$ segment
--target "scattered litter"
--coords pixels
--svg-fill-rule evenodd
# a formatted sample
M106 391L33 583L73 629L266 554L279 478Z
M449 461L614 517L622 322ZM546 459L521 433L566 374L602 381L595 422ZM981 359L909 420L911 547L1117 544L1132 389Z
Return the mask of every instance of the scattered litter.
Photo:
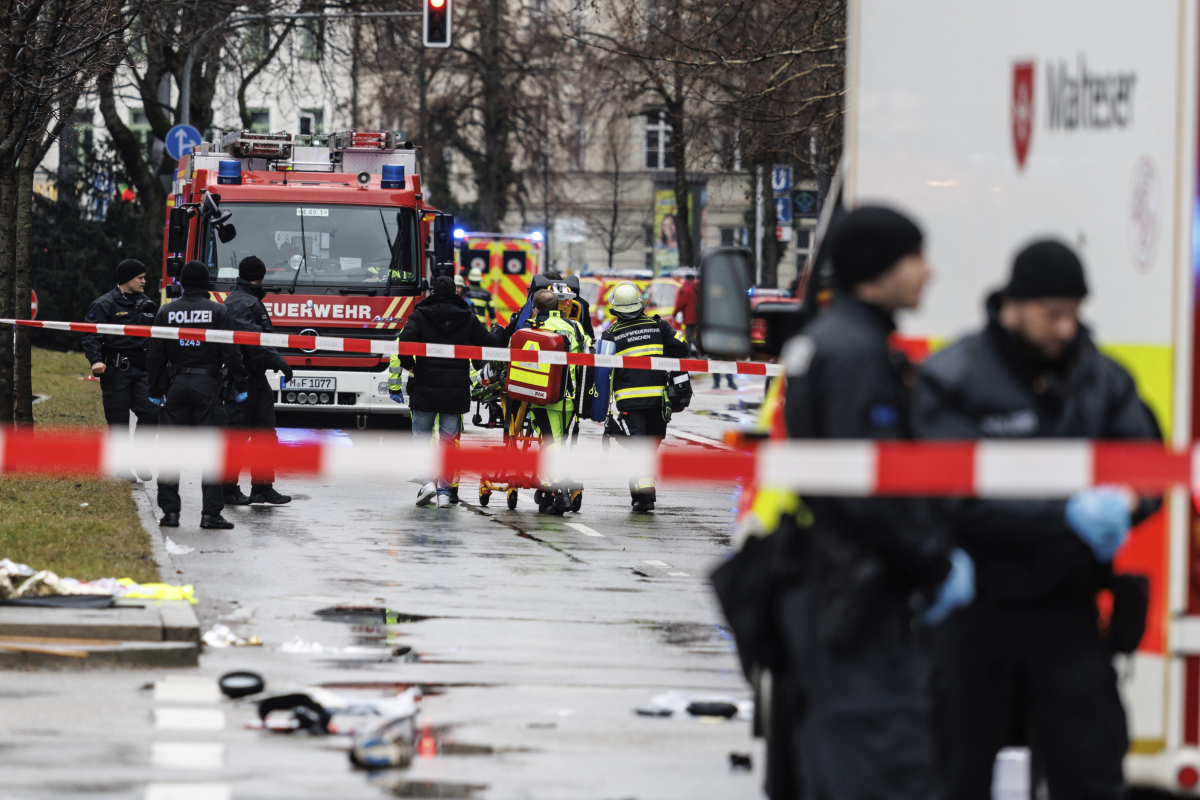
M754 701L716 695L697 695L677 689L652 697L649 702L634 709L638 715L656 717L669 717L673 715L687 713L694 717L705 719L729 719L736 718L746 720L752 719Z
M413 716L390 720L371 732L358 737L354 742L349 754L350 762L356 766L370 770L407 767L411 764L414 753L414 731Z
M16 563L7 558L4 558L0 560L0 570L3 570L9 574L22 577L31 577L38 571L25 564L20 563Z
M165 546L169 555L184 555L192 552L196 549L189 546L177 544L168 536L165 540Z
M72 579L61 579L54 572L47 570L42 570L27 579L17 588L12 596L16 598L33 597L40 597L54 595L96 595L109 594L101 589L89 586Z
M306 641L298 636L278 646L278 651L285 653L312 654L321 654L368 657L385 660L389 660L399 657L406 657L411 655L411 647L405 646L392 647L388 646L354 645L343 647L334 647L323 645L316 641Z
M265 681L259 674L247 671L235 671L224 674L219 680L218 684L222 692L229 698L239 698L262 692L265 688Z
M85 508L89 506L89 504L85 502L86 503L81 503L80 506L81 508Z
M121 596L127 598L167 600L185 600L192 604L197 604L193 585L184 585L180 586L162 583L138 584L128 578L118 579L118 583L124 590Z
M257 636L246 638L241 637L234 633L228 626L218 623L203 635L202 639L205 644L215 648L224 648L232 646L262 646L262 640Z
M393 697L348 698L318 686L307 686L286 694L266 698L258 703L259 727L278 732L308 731L315 734L330 734L370 736L384 736L382 730L398 720L409 720L408 736L411 747L413 722L417 712L417 703L422 695L421 689L414 686ZM397 732L392 729L384 738L393 739ZM233 673L247 675L257 677L254 673Z
M752 758L750 754L742 753L730 752L730 768L735 771L752 771Z

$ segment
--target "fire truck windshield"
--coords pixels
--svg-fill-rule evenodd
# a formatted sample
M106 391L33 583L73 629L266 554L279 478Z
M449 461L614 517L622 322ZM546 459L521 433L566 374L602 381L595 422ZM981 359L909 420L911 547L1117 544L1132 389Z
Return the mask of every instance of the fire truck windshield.
M220 207L233 213L228 222L236 228L235 238L222 244L215 228L207 225L202 233L202 257L214 282L236 281L239 261L252 254L261 258L267 269L263 284L287 287L354 287L401 290L414 288L420 281L422 252L417 215L414 209L376 206L227 202Z

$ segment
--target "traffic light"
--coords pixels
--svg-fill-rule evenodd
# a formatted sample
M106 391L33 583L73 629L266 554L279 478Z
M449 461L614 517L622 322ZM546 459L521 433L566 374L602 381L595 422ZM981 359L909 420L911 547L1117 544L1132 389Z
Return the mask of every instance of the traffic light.
M422 0L423 6L423 46L431 48L449 48L451 43L451 32L452 0Z

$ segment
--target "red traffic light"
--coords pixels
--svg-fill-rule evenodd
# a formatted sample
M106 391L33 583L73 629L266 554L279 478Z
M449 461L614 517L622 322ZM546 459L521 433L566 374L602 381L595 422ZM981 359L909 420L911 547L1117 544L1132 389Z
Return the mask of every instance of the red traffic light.
M423 0L423 9L422 42L425 47L440 48L450 48L451 37L452 0Z

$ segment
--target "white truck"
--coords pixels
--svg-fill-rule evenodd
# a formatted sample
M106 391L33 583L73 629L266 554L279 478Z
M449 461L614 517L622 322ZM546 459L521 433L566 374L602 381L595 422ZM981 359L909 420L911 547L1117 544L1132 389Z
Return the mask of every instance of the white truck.
M935 347L984 324L984 295L1003 284L1015 252L1035 237L1053 234L1073 244L1083 256L1092 290L1083 313L1103 349L1131 370L1171 444L1188 448L1199 433L1196 300L1200 239L1197 175L1200 18L1196 2L1097 0L1011 0L1005 3L967 3L960 0L849 0L843 199L850 205L879 200L912 213L922 223L936 276L920 311L902 321L902 333L916 349ZM1152 594L1146 633L1138 652L1118 665L1132 743L1125 765L1128 783L1186 794L1200 794L1200 518L1186 490L1170 494L1162 512L1139 528L1118 557L1117 569L1148 575Z

